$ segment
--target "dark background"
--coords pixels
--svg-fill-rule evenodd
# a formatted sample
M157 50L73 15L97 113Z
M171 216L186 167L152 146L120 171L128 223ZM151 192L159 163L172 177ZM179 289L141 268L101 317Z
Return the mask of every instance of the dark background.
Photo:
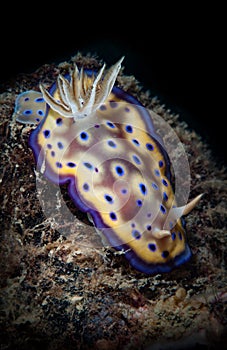
M1 24L2 41L0 82L14 78L19 73L32 72L43 64L68 60L79 51L85 54L89 52L96 54L106 62L108 67L116 62L121 56L125 56L123 63L125 67L124 71L125 75L134 75L144 88L150 90L152 96L158 96L164 104L176 113L180 113L183 119L197 132L210 144L215 158L221 163L225 161L225 130L226 106L221 96L226 84L223 77L224 73L223 55L226 43L223 23L221 19L222 10L216 7L204 8L191 7L177 8L178 12L161 4L160 9L145 8L136 3L133 13L128 13L128 7L124 12L119 4L116 8L112 2L103 14L90 10L77 7L73 8L66 7L56 8L54 13L45 11L41 4L26 14L20 8L15 10L16 17L6 26ZM11 10L6 10L5 17L9 16Z

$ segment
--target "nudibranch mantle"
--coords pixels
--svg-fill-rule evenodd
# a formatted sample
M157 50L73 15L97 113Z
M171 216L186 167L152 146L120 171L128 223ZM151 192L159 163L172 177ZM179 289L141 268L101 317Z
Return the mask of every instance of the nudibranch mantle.
M82 211L87 213L110 246L125 253L125 257L135 269L148 274L167 272L189 260L191 252L186 239L185 229L181 218L174 219L174 210L177 206L171 181L169 158L161 140L155 131L151 116L138 100L114 85L121 66L122 58L104 74L105 64L98 72L75 67L67 76L60 76L48 91L40 84L41 92L33 91L24 92L17 97L14 116L21 123L39 124L31 133L29 143L32 150L38 167L51 182L61 185L67 182L69 194L76 206ZM190 212L199 200L200 195L184 207L183 216Z

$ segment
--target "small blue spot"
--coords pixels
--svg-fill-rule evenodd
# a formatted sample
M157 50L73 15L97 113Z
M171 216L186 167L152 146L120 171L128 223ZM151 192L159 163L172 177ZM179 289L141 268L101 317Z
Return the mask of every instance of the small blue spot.
M99 128L100 126L101 125L97 124L93 126L96 128Z
M167 181L164 179L162 179L162 181L163 185L167 187L168 185Z
M37 98L34 100L34 101L38 103L43 102L44 102L44 99L41 97Z
M100 110L106 110L106 106L105 105L101 105L100 108Z
M164 164L162 160L159 161L159 166L160 168L163 167Z
M116 221L117 219L117 217L115 213L113 212L112 211L109 215L111 219L111 220Z
M127 107L125 107L125 111L128 112L130 112L130 109Z
M161 211L164 215L166 213L166 209L161 203L160 208Z
M56 162L56 166L59 168L62 168L62 164L60 162Z
M148 231L151 231L152 227L151 225L147 225L147 227L146 227Z
M50 136L50 130L44 130L43 133L45 138L49 138Z
M97 172L98 174L98 170L99 171L97 167L95 169L96 174Z
M31 115L33 113L32 110L24 110L23 114L26 115Z
M160 171L157 169L154 170L155 175L159 177L160 175Z
M145 184L141 183L140 182L139 186L142 194L145 195L147 194L147 190Z
M149 243L148 246L149 250L151 250L153 252L157 251L156 250L156 245L153 243Z
M154 150L154 146L152 144L148 143L146 144L146 148L150 151Z
M44 112L42 110L38 110L37 113L38 115L43 116L44 116Z
M89 185L86 183L84 183L83 186L84 191L89 191Z
M81 140L85 141L88 140L89 136L88 137L88 133L87 133L83 131L83 132L80 133L80 136Z
M115 125L111 122L106 122L106 125L111 128L115 128Z
M152 182L152 185L153 189L158 190L159 189L156 183Z
M40 118L36 118L36 121L39 122L40 120Z
M163 258L167 258L169 256L169 252L167 251L163 251L161 255L162 255Z
M131 125L126 125L125 130L127 131L125 132L132 133L133 131L133 129Z
M123 188L121 191L122 194L126 194L127 193L127 189Z
M91 170L92 168L93 170L93 168L92 164L88 162L85 162L83 163L85 167Z
M134 228L135 228L135 223L131 223L131 227Z
M143 203L142 200L140 200L140 199L136 201L138 206L141 207Z
M176 236L176 233L174 232L171 233L172 240L175 240Z
M147 216L149 218L153 215L150 213L148 213Z
M47 144L47 148L50 149L52 149L52 145L51 144Z
M25 98L24 99L25 102L29 101L29 97L27 97Z
M181 232L178 232L179 239L182 240L182 236Z
M58 142L57 145L59 149L63 149L64 147L62 143L63 142Z
M109 103L111 108L116 108L118 104L116 101L110 101Z
M120 176L123 176L124 174L124 169L120 166L116 166L115 171L116 169L116 173Z
M51 151L51 156L54 157L55 155L55 151Z
M116 146L115 142L114 142L111 140L109 140L108 143L109 146L113 148L116 148Z
M141 161L138 156L134 155L132 157L135 163L139 165L140 163L141 165Z
M132 142L137 146L141 145L140 144L138 140L137 139L133 139Z
M71 168L76 167L76 164L72 162L68 162L67 165L67 166Z
M61 126L63 122L62 119L63 118L59 118L56 120L56 124L59 126Z
M164 193L163 191L163 199L166 203L168 200L168 196L165 191Z
M174 226L172 221L170 221L169 224L169 228L172 229L173 227Z
M113 202L113 198L109 195L107 194L103 197L105 197L106 201L112 204Z
M132 232L132 236L136 239L140 239L141 237L141 233L137 230L133 230Z

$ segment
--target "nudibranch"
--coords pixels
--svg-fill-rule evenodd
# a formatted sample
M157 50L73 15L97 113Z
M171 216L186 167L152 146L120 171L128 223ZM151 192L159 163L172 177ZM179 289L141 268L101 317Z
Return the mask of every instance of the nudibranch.
M59 185L68 183L68 192L75 205L82 211L87 213L108 245L123 253L133 267L139 271L148 274L168 272L189 260L191 252L186 239L185 228L181 217L174 220L173 209L177 207L171 177L169 157L154 127L151 116L136 98L114 85L121 66L122 59L105 72L105 63L99 71L78 68L76 63L67 75L59 75L56 82L47 90L40 84L40 91L26 91L17 97L14 114L15 119L22 123L38 124L36 128L31 132L29 141L37 166L50 181ZM200 199L200 195L184 206L183 216L188 214Z

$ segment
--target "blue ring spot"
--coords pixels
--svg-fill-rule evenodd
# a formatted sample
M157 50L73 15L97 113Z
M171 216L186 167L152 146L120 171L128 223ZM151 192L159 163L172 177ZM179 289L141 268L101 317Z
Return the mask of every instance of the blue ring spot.
M111 122L107 121L109 122L106 122L106 125L111 128L115 128L115 125Z
M127 133L128 132L129 133L133 133L133 129L131 125L126 125L125 129Z
M109 101L110 107L112 108L116 108L118 104L116 101Z
M146 146L146 148L150 151L154 150L154 146L150 143L147 143Z
M167 258L169 256L169 252L167 251L163 251L161 255L162 255L163 258Z
M90 170L93 169L93 165L92 164L88 162L84 162L84 164L83 162L84 166Z
M62 164L60 162L56 162L56 166L59 168L62 168Z
M63 142L58 142L57 145L59 149L63 149L64 147L62 143Z
M163 191L163 199L166 203L168 200L168 196L165 191L164 193Z
M84 141L88 140L89 136L88 137L88 133L83 131L83 132L80 133L80 137L82 141Z
M56 124L59 126L61 126L63 122L62 119L63 118L59 118L56 120Z
M140 144L138 140L137 139L133 139L132 141L136 146L140 146Z
M116 221L117 219L117 215L113 212L112 211L109 215L111 219L111 220Z
M139 199L135 202L137 202L137 206L141 207L143 203L142 200Z
M165 209L164 205L161 204L160 207L161 212L164 214L166 213L166 207Z
M116 170L117 175L122 176L124 175L124 169L120 166L116 166L115 170Z
M175 240L176 236L176 233L174 232L171 233L172 240Z
M164 179L162 179L162 181L163 185L167 187L168 185L167 181Z
M141 233L137 230L133 230L132 232L132 236L136 239L140 239L141 237Z
M76 164L72 162L68 162L67 165L67 166L71 168L76 167Z
M44 129L43 134L45 138L49 138L50 136L50 130L45 130Z
M161 159L159 162L159 166L160 168L163 167L164 163Z
M42 110L38 110L37 113L39 116L44 116L44 112Z
M154 170L155 175L159 177L160 175L160 171L157 169Z
M148 246L149 250L151 250L153 252L157 251L156 250L156 245L153 243L149 243Z
M111 203L112 204L113 203L113 199L110 195L106 194L104 196L107 202Z
M23 113L25 115L30 115L34 112L31 110L24 110Z
M44 98L42 97L38 97L40 98L36 98L34 101L38 103L43 102L44 102Z
M86 183L84 183L83 186L84 191L89 191L89 185Z
M174 226L172 221L170 221L169 224L169 228L172 229L173 227Z
M148 194L147 193L147 190L145 184L141 183L139 185L141 193L144 195Z
M109 146L113 148L116 148L117 147L115 142L114 142L111 140L109 140L108 143Z
M156 183L152 182L152 185L153 189L158 190L159 188Z
M141 161L139 157L135 155L132 156L132 157L135 163L139 165L140 163L141 165Z

